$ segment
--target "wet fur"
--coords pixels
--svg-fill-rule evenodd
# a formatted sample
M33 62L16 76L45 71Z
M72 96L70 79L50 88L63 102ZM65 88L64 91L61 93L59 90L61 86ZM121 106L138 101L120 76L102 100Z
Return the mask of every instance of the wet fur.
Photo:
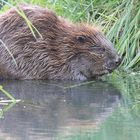
M113 47L112 43L108 40L105 37L97 28L89 25L81 24L75 24L61 17L55 15L55 13L48 9L44 9L40 7L36 6L27 6L25 5L20 7L28 18L36 28L40 32L41 36L35 31L36 39L32 34L25 20L13 9L11 9L5 13L0 16L0 77L6 79L63 79L80 80L84 80L102 75L108 73L108 67L113 70L117 67L113 62L108 65L111 61L115 60L118 55ZM5 46L10 50L17 64L17 67L15 63L4 46ZM81 36L85 38L82 40ZM91 47L96 46L98 47Z

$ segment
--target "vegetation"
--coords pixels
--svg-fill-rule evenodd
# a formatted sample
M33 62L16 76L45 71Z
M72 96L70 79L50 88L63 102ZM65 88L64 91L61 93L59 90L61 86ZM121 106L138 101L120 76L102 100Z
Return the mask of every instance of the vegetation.
M16 100L9 92L2 88L4 87L0 85L0 92L2 92L6 97L7 98L9 99L7 100L0 98L0 119L4 117L4 113L6 112L11 108L17 103L21 101L20 100Z
M140 4L139 0L0 0L0 6L1 8L0 13L4 12L11 7L15 6L20 3L27 3L36 4L41 6L50 8L56 11L60 15L65 17L75 22L86 22L100 26L109 39L115 44L115 47L123 58L123 60L120 68L129 72L127 74L122 72L121 73L117 71L109 77L103 77L103 81L104 80L114 84L121 92L121 101L120 105L112 113L101 125L100 129L95 133L91 133L94 129L89 130L82 132L80 127L80 130L72 129L71 135L65 136L61 135L56 138L61 140L65 139L72 140L70 139L80 140L85 139L89 140L91 139L98 140L102 139L107 140L109 139L114 140L123 138L128 140L135 139L139 139L139 130L140 126L138 125L140 122L139 118L140 116L140 61ZM8 99L9 100L0 100L0 113L0 118L4 118L4 113L14 106L14 104L21 100L17 100L13 97L5 90L0 85L0 92L4 93ZM25 14L19 9L16 11L26 20L27 24L34 35L33 31L35 28L29 20L27 19ZM95 81L90 81L76 85L62 87L63 89L74 88L79 86L83 86L86 84L90 84Z
M1 12L5 11L10 7L16 6L17 4L22 3L27 3L36 4L41 6L50 8L54 10L60 15L70 19L71 20L75 22L87 22L92 24L92 23L96 24L101 27L107 36L115 45L115 47L123 58L122 64L121 67L123 70L135 70L139 71L140 63L140 9L140 4L139 0L70 0L72 1L66 0L10 0L8 1L4 0L0 0L3 7L2 6ZM31 31L35 28L26 17L23 12L19 10L19 14L27 21L27 25L29 26Z
M130 73L129 74L116 72L117 73L115 73L111 76L107 77L107 79L111 84L112 82L114 86L121 91L122 96L124 105L123 104L124 108L121 108L121 113L122 111L123 116L128 117L128 113L130 114L132 113L136 115L138 117L140 117L140 93L139 95L140 91L140 74L139 72L135 73L132 72ZM106 76L105 79L106 81Z

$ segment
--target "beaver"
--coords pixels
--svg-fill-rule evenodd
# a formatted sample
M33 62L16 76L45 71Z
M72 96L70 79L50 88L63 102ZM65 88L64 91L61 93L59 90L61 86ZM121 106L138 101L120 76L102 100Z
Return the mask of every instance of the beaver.
M38 6L30 5L20 5L19 8L26 16L33 25L34 35L29 27L26 20L19 14L15 8L12 8L5 13L1 14L0 19L0 77L3 79L47 79L74 80L84 80L96 78L100 76L111 72L118 67L121 61L120 57L117 53L112 44L103 34L97 27L88 24L78 23L74 23L62 17L56 15L52 10Z

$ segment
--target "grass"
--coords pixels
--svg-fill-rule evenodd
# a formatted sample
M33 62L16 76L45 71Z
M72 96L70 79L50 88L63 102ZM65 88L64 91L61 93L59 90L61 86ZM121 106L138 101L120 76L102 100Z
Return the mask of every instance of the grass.
M139 71L140 63L140 9L140 5L139 0L70 0L72 1L66 0L13 0L9 0L7 3L5 0L1 0L1 3L5 3L5 5L2 9L1 11L5 11L10 7L16 6L17 4L22 3L27 3L36 4L41 6L50 8L54 10L60 15L65 17L68 18L74 22L87 22L92 24L92 23L96 24L101 27L107 36L115 45L115 47L123 58L122 64L121 67L123 70L135 70ZM27 18L25 14L19 9L18 8L18 13L25 19L33 35L35 36L34 32L35 28L32 24Z
M0 84L0 91L4 93L9 99L11 99L12 102L16 102L15 98L12 96L11 95L11 94L4 89L3 88Z
M105 80L106 80L111 83L118 89L120 90L118 91L121 91L123 102L123 106L125 107L120 109L123 111L121 111L124 116L127 117L129 112L129 114L134 114L138 117L140 117L140 93L139 95L140 91L140 72L135 73L133 72L129 73L129 75L125 73L121 73L117 72L112 75L113 76L105 77L104 81ZM127 110L124 108L127 107Z
M0 119L4 118L4 114L10 110L17 102L9 102L11 103L6 103L2 105L5 107L1 108L0 109ZM0 103L0 105L1 105L1 104Z
M11 108L17 103L21 101L20 100L16 100L10 93L3 88L4 87L0 85L0 92L1 92L5 95L6 95L7 98L8 96L8 100L0 99L0 119L4 117L4 113L6 112ZM2 105L2 109L1 107Z

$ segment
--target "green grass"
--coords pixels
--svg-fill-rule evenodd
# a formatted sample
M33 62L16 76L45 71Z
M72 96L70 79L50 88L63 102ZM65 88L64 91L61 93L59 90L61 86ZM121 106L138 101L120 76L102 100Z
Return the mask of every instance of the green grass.
M140 63L140 4L139 0L10 0L7 2L3 1L5 0L0 0L1 2L5 3L5 5L2 9L1 11L5 11L9 8L7 7L15 6L19 3L27 3L36 4L41 6L50 8L56 11L58 15L64 16L65 17L73 21L74 22L83 22L92 23L96 24L102 28L104 32L107 36L115 45L115 47L123 58L122 64L121 67L123 70L135 70L139 71ZM35 28L26 17L22 11L18 12L27 22L27 24L34 35L33 29Z
M126 117L128 117L128 114L134 114L138 117L140 117L140 93L139 95L140 91L140 72L134 72L128 73L130 74L117 72L112 75L107 77L103 77L106 79L103 79L111 83L118 89L120 90L118 91L121 91L122 98L123 100L123 104L124 108L122 108L121 109L122 114ZM127 111L125 108L125 107L127 107Z
M4 89L2 85L0 85L0 92L1 92L9 99L0 99L0 115L0 119L4 117L4 113L6 112L11 108L17 103L21 101L20 100L16 100L9 92ZM1 108L2 105L4 107Z
M12 102L16 102L16 99L8 92L4 89L3 88L0 84L0 91L6 95L9 99L11 99Z

